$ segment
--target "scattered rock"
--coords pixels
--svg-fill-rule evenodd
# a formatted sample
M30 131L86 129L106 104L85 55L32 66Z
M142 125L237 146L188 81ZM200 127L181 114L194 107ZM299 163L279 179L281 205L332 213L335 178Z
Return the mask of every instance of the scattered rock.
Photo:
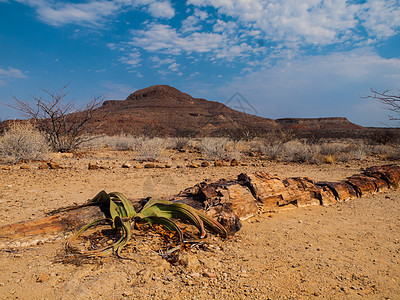
M50 166L48 164L44 163L40 164L42 165L39 165L38 169L42 170L46 169L50 169Z
M211 278L215 278L218 276L214 273L210 272L204 272L203 275L205 277Z
M120 167L125 168L132 168L132 165L131 164L126 162L127 163L122 164L122 166Z
M165 166L163 167L167 168L171 168L171 165L169 164L165 164Z
M29 170L30 168L30 166L28 165L24 165L26 164L22 165L21 164L20 169Z
M215 161L214 164L215 167L220 167L224 165L222 161L218 160L219 161Z
M190 253L182 253L181 257L182 256L181 260L186 269L193 271L197 270L201 265L197 257Z
M230 165L233 166L238 166L239 164L238 160L234 159L232 159Z
M98 166L99 165L89 163L88 165L88 169L91 170L97 170L101 168Z
M2 166L1 165L0 170L11 170L11 167L9 166Z
M47 165L48 165L50 169L62 169L62 168L59 164L52 162L48 162Z
M209 162L205 161L204 160L201 164L201 167L208 167L210 165Z
M144 168L154 168L157 166L153 163L148 163L144 165Z
M201 166L197 163L191 163L193 164L188 164L187 167L192 168L198 168Z
M141 165L137 165L133 167L136 169L142 169L142 166Z
M38 282L42 283L47 282L50 278L50 276L48 275L43 274L41 275L37 275L36 278L36 282Z

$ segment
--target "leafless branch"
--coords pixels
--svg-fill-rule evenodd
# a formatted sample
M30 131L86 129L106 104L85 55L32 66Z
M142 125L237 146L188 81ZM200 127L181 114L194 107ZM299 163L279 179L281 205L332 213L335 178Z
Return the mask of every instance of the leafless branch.
M399 117L394 117L396 116L389 115L389 120L399 121L400 119L400 90L398 90L398 94L394 94L387 90L381 92L373 89L371 89L371 93L373 94L362 98L367 99L373 99L385 104L387 110L388 110L395 113L395 114L399 115Z
M81 144L91 139L87 134L87 126L89 122L93 117L93 111L102 105L103 97L95 97L88 103L84 109L80 109L75 107L74 101L66 101L67 94L64 90L68 87L65 86L55 93L45 89L40 89L44 93L44 97L33 97L33 103L21 100L13 95L14 105L7 105L18 111L35 123L39 130L46 133L51 146L57 151L65 151L77 148Z

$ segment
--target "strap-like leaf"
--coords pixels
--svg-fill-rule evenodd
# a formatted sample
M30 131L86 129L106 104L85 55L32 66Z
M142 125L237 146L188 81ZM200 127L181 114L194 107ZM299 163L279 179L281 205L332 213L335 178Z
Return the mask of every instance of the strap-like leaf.
M223 226L217 221L213 219L198 211L197 212L198 216L201 218L204 224L204 225L209 231L214 232L225 238L228 235L226 230L224 226Z
M121 210L122 213L124 213L120 216L125 218L128 217L133 217L136 213L134 208L131 202L122 194L118 192L114 192L109 194L112 200L113 201L117 200L121 202L123 210Z

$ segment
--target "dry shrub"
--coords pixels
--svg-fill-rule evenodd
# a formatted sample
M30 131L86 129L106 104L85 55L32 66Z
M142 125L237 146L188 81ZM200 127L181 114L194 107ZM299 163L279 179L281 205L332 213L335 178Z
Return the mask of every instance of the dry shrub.
M321 147L320 151L321 155L329 155L331 156L339 154L339 153L348 152L348 149L349 145L345 143L335 142L327 142L320 145Z
M9 162L17 162L25 160L39 160L44 159L50 148L47 142L46 136L42 133L39 130L29 123L13 123L9 129L5 131L3 135L0 138L0 157Z
M170 148L178 150L188 149L191 145L191 142L189 138L183 137L178 137L174 138L168 139L168 148Z
M290 141L283 144L282 157L283 161L304 162L315 163L319 163L321 160L320 150L320 146L315 144L311 145L305 143L300 141Z
M219 160L224 159L240 159L241 155L241 148L245 147L243 142L236 141L232 141L226 138L207 137L200 140L198 146L203 154L209 159L215 159Z
M126 151L133 150L135 146L136 137L129 135L123 134L119 134L121 135L110 137L112 138L108 141L107 146L116 150L122 151Z
M323 162L329 164L333 164L335 163L335 159L334 156L330 155L325 155L323 158Z
M370 145L368 145L361 141L354 143L349 146L349 151L347 151L351 154L352 158L353 159L358 160L362 160L366 158L371 152L372 149Z
M280 157L282 155L284 147L283 145L285 145L282 143L266 143L268 144L264 144L260 150L261 150L261 153L271 158L272 159L276 159Z
M228 141L225 147L226 152L225 154L225 158L230 159L235 159L239 160L242 156L242 152L245 152L248 147L245 141Z
M162 138L154 137L155 138L139 137L134 139L133 140L133 148L139 155L138 154L139 159L146 160L158 160L162 157L163 153L166 149L167 145L167 143L166 139Z

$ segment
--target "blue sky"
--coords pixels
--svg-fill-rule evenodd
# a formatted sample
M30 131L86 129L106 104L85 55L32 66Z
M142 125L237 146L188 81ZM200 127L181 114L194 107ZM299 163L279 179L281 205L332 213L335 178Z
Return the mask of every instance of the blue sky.
M382 123L390 124L387 117L388 113L380 103L363 99L359 96L369 95L369 89L398 91L400 87L400 0L347 0L189 0L185 1L141 0L104 1L0 0L0 102L11 104L11 94L22 100L40 95L40 87L55 91L67 84L69 97L82 105L95 96L103 96L107 99L125 99L132 91L156 84L168 84L194 96L226 103L237 91L248 100L257 115L270 118L343 116L358 124L366 126L383 126ZM0 106L0 119L21 117L16 112L6 106Z

